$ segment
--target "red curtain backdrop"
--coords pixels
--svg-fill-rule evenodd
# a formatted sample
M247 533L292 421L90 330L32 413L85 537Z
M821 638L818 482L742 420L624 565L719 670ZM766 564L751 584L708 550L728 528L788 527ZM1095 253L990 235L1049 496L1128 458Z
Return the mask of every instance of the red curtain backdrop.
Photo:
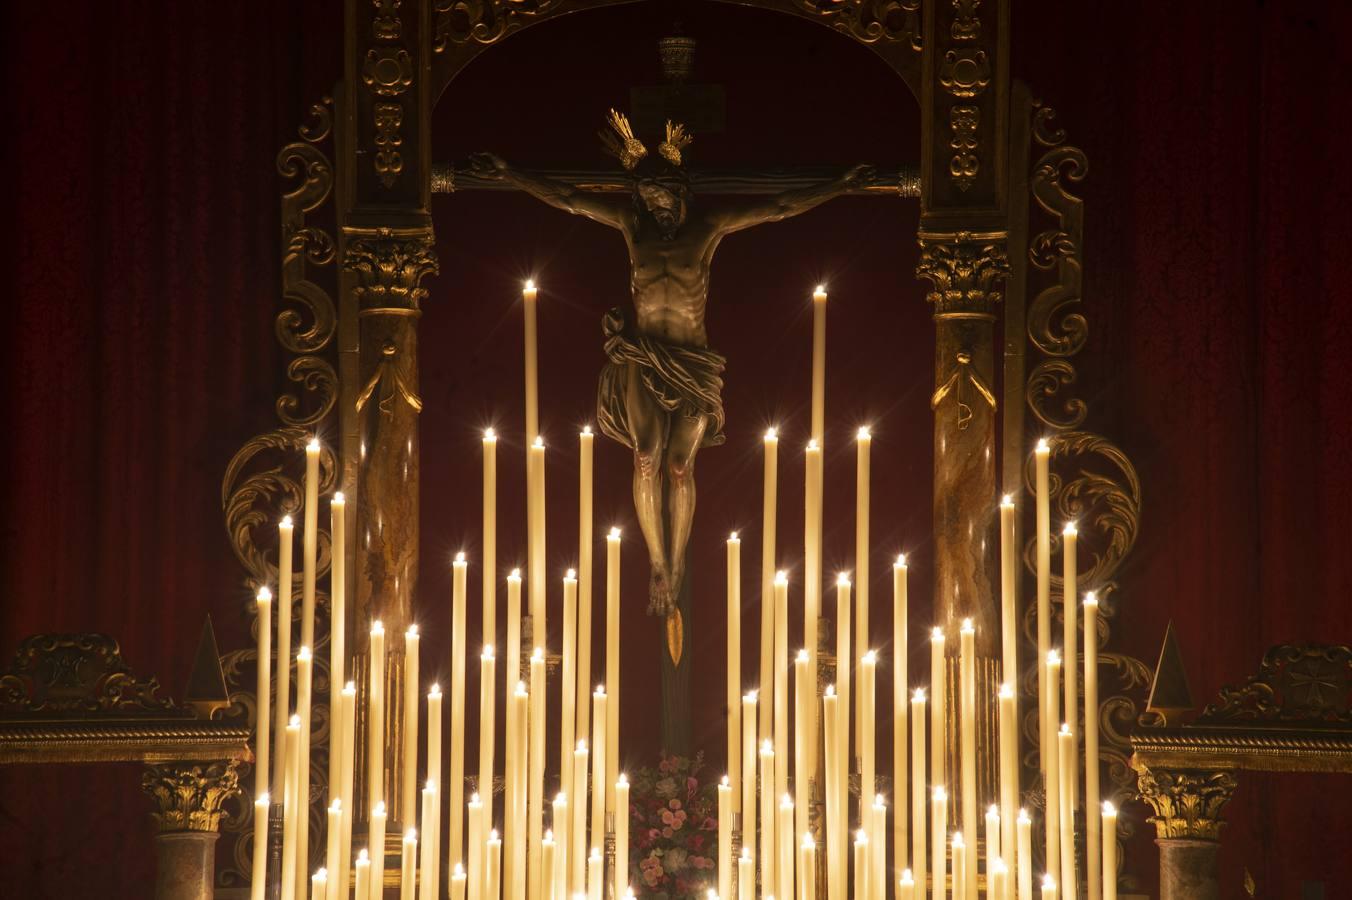
M240 5L8 6L4 13L6 96L14 125L4 147L14 227L4 270L11 281L4 315L5 491L0 656L34 631L103 630L118 637L131 664L180 695L202 618L213 614L224 649L244 643L246 596L218 512L220 475L239 442L271 426L282 361L271 333L279 286L275 152L341 73L341 24L332 3L260 8ZM1339 4L1095 5L1046 3L1014 9L1014 68L1088 153L1085 309L1092 335L1080 378L1098 429L1118 440L1140 467L1145 496L1142 538L1123 575L1119 647L1152 663L1167 620L1174 620L1198 701L1255 669L1265 647L1284 640L1352 641L1348 531L1352 524L1352 319L1346 100L1352 85L1339 52L1352 21ZM914 206L847 199L799 220L729 239L715 263L710 335L728 356L729 444L700 456L701 503L692 553L698 598L719 609L723 534L742 527L748 597L758 568L758 433L772 419L784 425L783 563L797 558L808 337L805 292L819 277L831 280L830 443L827 566L848 567L852 556L850 434L859 421L875 422L874 641L885 641L886 561L901 546L917 559L914 619L926 623L931 331L914 269ZM623 301L624 254L616 235L515 197L458 195L435 202L441 266L424 319L424 604L431 633L446 619L445 559L477 544L477 431L490 421L504 429L504 469L520 455L517 285L529 273L541 277L545 428L551 440L551 528L571 536L573 433L591 413L602 310ZM700 78L729 86L728 133L696 147L706 164L914 161L916 105L873 56L816 26L735 8L691 6L681 16L701 44ZM488 147L523 163L599 164L591 135L599 109L625 103L628 85L657 81L651 43L669 24L642 7L583 15L531 29L483 55L450 88L437 112L436 148L445 159ZM143 897L154 859L136 771L0 769L0 897ZM1246 868L1265 897L1299 897L1302 881L1333 883L1349 848L1343 828L1352 781L1242 777L1221 859L1224 896L1236 896ZM697 744L721 758L722 619L709 613L694 637ZM635 537L624 451L598 441L598 534L614 519ZM655 638L640 599L644 561L634 539L626 556L626 636ZM632 758L643 763L658 751L655 713L634 704ZM631 652L625 661L626 700L656 679L652 658ZM1135 868L1151 886L1154 848L1138 840ZM551 569L572 563L567 536L550 542ZM519 487L504 476L503 509L520 507ZM747 624L744 659L751 680L755 627ZM520 553L505 537L500 563Z

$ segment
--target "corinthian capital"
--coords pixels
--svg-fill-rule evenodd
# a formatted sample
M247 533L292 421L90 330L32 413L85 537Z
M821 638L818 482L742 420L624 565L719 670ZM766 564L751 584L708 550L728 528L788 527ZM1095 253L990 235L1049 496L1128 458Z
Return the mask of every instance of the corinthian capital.
M1158 839L1219 840L1222 809L1232 796L1237 784L1234 774L1227 770L1187 770L1150 767L1137 763L1138 788L1142 797L1153 809L1154 815L1149 819L1155 826Z
M921 252L916 275L931 282L932 290L927 293L927 300L934 306L935 317L988 317L993 315L994 305L1002 299L1002 283L1010 271L1006 250L1007 236L1005 232L985 232L979 233L961 231L946 233L921 232L919 236Z
M223 808L223 803L239 790L237 760L207 765L176 763L149 766L143 776L143 790L154 798L159 809L151 814L160 833L189 831L218 833L221 818L228 814Z
M343 261L344 269L356 275L358 282L355 290L361 310L395 309L416 312L428 291L421 286L422 278L439 272L433 237L428 231L399 232L381 228L378 232L360 234L349 238Z

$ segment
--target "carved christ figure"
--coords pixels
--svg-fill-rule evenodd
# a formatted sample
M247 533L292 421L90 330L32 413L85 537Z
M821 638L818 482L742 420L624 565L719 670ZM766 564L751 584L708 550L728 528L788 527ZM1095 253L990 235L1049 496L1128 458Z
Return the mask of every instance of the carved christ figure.
M722 238L733 232L800 214L867 181L872 169L858 165L833 181L760 199L736 208L707 209L696 203L680 151L692 141L682 126L669 123L655 160L633 133L626 117L612 110L601 139L632 178L632 195L623 199L581 191L568 184L519 171L492 154L479 154L474 163L484 174L501 179L548 204L617 229L630 249L632 312L613 308L602 319L608 361L600 375L597 422L602 432L634 452L633 494L636 512L651 561L649 613L666 617L673 613L682 582L696 499L694 464L699 449L723 443L724 409L720 398L725 357L710 348L705 326L711 259Z

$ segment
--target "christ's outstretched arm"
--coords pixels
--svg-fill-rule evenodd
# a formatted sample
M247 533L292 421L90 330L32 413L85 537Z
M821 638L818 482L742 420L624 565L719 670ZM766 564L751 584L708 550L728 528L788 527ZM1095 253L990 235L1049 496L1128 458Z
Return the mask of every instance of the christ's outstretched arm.
M802 213L868 182L872 178L873 170L871 166L855 165L838 179L768 197L756 202L720 213L716 217L717 225L724 234L752 227L761 223L779 221Z
M610 198L604 198L576 188L563 182L526 173L516 169L494 154L481 153L475 155L472 162L476 169L486 176L498 178L511 184L528 194L550 205L570 213L585 216L593 220L617 229L622 228L626 207Z

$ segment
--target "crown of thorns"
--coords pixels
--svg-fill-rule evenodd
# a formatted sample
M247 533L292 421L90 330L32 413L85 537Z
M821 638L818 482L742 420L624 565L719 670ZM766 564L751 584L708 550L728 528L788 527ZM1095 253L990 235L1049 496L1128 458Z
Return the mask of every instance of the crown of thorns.
M626 171L633 171L647 155L648 151L644 144L635 136L627 116L611 108L606 120L608 127L598 132L604 149L618 160ZM682 150L692 142L693 138L685 129L684 125L667 120L665 128L665 138L658 146L658 154L672 166L682 166Z

